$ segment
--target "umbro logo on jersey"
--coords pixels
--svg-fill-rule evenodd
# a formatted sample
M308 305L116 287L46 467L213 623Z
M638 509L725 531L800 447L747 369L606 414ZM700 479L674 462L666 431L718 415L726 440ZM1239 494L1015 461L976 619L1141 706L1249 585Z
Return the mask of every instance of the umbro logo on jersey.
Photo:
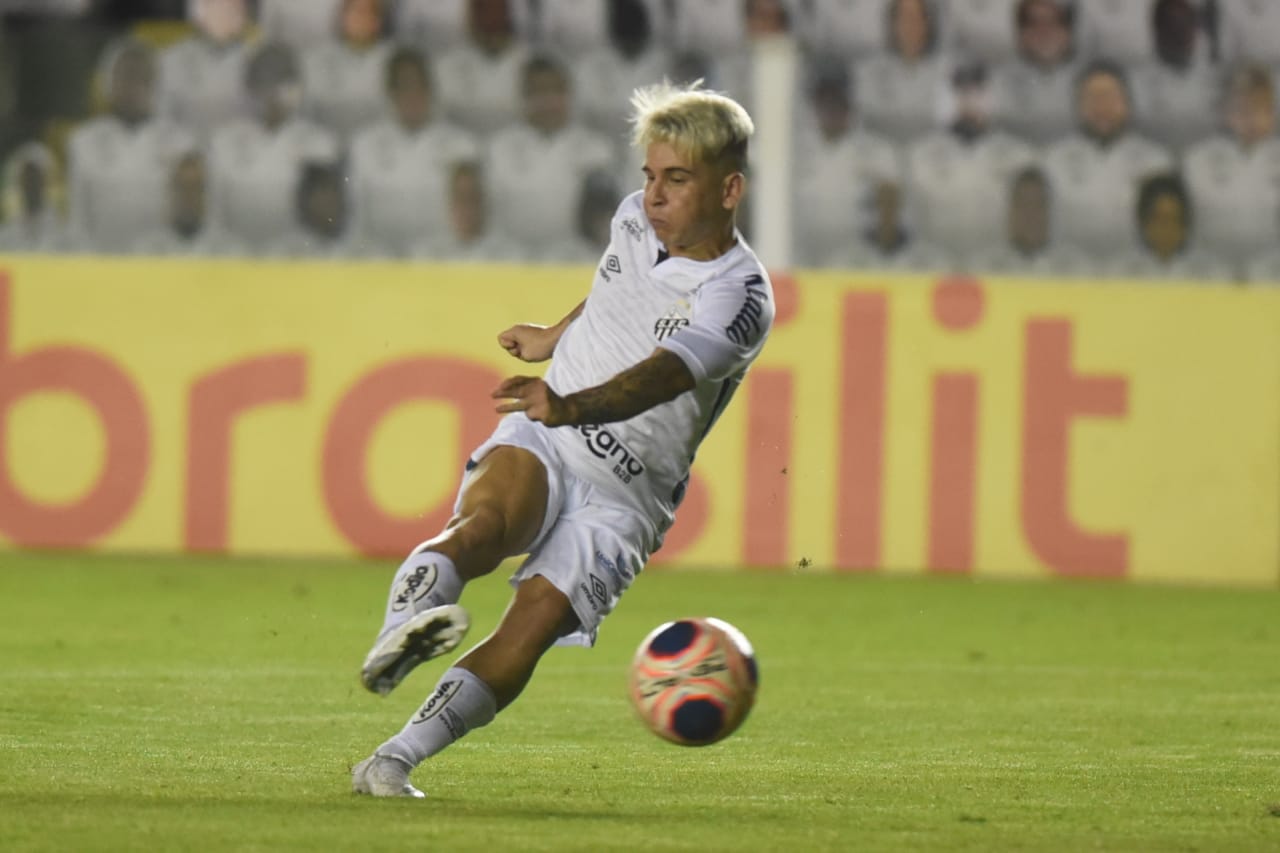
M604 266L599 269L599 274L608 282L613 282L610 273L619 274L622 272L620 261L617 255L611 254L606 257Z

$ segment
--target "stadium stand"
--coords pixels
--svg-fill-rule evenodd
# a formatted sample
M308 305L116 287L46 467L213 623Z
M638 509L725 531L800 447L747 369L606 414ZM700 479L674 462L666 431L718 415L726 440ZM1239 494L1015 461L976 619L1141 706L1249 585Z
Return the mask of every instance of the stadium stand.
M1221 280L1231 275L1224 262L1209 253L1194 247L1193 230L1195 220L1193 207L1181 177L1174 173L1154 174L1142 180L1138 190L1135 212L1135 218L1139 236L1138 246L1116 259L1109 270L1114 276L1130 278L1167 278L1206 282Z
M1074 80L1079 71L1076 60L1075 32L1070 11L1053 0L1021 0L1014 11L1016 19L1017 57L992 67L994 104L999 122L1004 129L1037 145L1046 144L1069 133L1073 126L1073 98Z
M4 220L0 225L0 251L23 251L56 252L68 250L69 245L64 223L58 213L59 199L62 187L57 161L48 146L38 142L29 142L22 145L11 154L5 163L3 171L4 190L2 200Z
M259 22L266 38L286 42L299 49L318 43L332 36L334 22L342 0L260 0Z
M873 265L1067 276L1209 274L1241 280L1275 276L1274 241L1280 230L1280 160L1275 93L1280 61L1280 4L1248 0L581 0L187 0L116 12L120 4L6 2L0 9L6 53L0 65L4 212L0 243L6 250L227 254L272 252L413 258L585 260L598 240L581 211L640 185L635 158L626 150L625 92L649 81L701 79L753 104L753 44L785 34L798 46L799 78L792 106L793 258L806 265ZM1182 188L1145 207L1185 218L1186 246L1157 262L1138 218L1140 186L1158 172ZM43 74L51 44L98 51L92 80L72 62L58 76ZM301 196L340 207L341 234L306 229ZM526 74L533 58L547 66L533 95Z
M495 227L521 244L525 254L537 256L575 231L575 216L581 184L589 173L616 168L617 149L605 136L572 122L571 90L567 72L559 61L547 55L534 55L522 68L523 119L491 135L485 157L491 213Z
M173 256L180 255L209 256L234 256L246 253L246 248L210 219L208 208L208 181L207 166L203 153L193 149L176 160L168 177L166 219L162 226L142 235L134 245L134 252L143 255Z
M191 18L195 33L164 49L159 56L158 114L186 126L202 140L207 140L215 128L240 114L242 88L249 47L249 27L251 22L247 0L193 0Z
M423 237L444 230L448 219L448 183L450 173L457 162L475 160L479 155L479 144L473 135L438 115L436 91L425 55L414 47L401 47L395 52L386 68L386 97L390 101L392 114L357 133L350 147L349 166L355 232L374 249L393 256L408 256Z
M857 197L878 181L901 181L901 163L890 140L863 129L854 107L853 84L846 64L832 61L814 68L806 96L801 102L796 138L797 155L793 163L794 255L804 264L817 265L840 249L863 225Z
M1015 0L951 0L946 5L944 27L948 49L968 60L980 60L995 63L1012 59L1015 51Z
M383 95L387 62L393 47L386 37L390 31L390 21L383 0L343 0L338 11L333 35L303 49L302 66L308 115L346 140L362 127L382 119L386 113Z
M1058 230L1054 237L1085 250L1110 255L1132 247L1136 238L1132 214L1138 180L1146 175L1172 167L1172 155L1164 148L1130 129L1131 104L1125 77L1118 65L1101 60L1081 73L1077 85L1076 104L1078 129L1075 134L1047 147L1043 158L1054 189Z
M280 239L294 226L295 194L303 166L309 162L332 163L339 158L339 143L332 133L299 114L303 99L300 70L294 51L285 43L266 43L250 59L246 76L246 87L252 118L238 118L220 127L214 134L209 147L209 169L211 181L211 204L217 224L254 249L266 249L269 244Z
M870 128L900 140L931 131L937 124L937 97L945 79L947 62L939 47L939 24L934 6L927 0L891 0L888 13L887 47L860 64L858 75L862 115Z
M108 105L108 112L83 124L72 134L68 146L69 194L69 225L74 241L85 250L128 253L139 236L159 226L164 219L165 179L176 159L196 146L194 134L175 122L155 116L153 110L157 65L152 47L128 38L112 44L104 55L100 73Z

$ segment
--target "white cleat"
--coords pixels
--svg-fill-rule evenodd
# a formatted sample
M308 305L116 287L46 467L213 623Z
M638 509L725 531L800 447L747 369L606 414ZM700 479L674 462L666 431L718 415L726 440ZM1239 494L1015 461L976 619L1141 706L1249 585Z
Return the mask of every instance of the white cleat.
M377 797L396 797L425 798L425 794L408 782L408 776L411 768L404 762L395 757L375 754L358 763L352 770L352 788L354 793L371 795Z
M415 667L425 661L452 651L461 641L469 628L469 616L460 605L450 604L424 610L379 637L365 659L361 674L361 681L368 690L384 696L391 692Z

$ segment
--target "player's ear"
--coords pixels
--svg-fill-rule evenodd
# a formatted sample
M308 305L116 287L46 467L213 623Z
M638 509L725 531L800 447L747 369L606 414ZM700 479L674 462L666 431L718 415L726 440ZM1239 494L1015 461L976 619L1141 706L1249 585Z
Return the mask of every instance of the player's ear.
M722 204L725 210L735 210L742 200L746 186L744 173L735 170L724 178L722 186Z

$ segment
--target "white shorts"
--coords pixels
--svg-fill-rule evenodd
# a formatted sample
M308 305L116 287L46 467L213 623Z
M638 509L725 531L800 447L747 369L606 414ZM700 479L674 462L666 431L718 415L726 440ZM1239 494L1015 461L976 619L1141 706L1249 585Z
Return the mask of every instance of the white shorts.
M580 623L578 629L559 639L559 645L594 645L600 624L645 565L651 553L661 545L663 531L634 506L610 495L603 489L580 478L566 468L547 427L518 414L504 418L489 439L473 452L459 491L458 505L476 463L498 446L515 446L531 452L541 461L547 473L548 497L545 517L527 557L510 581L513 587L536 575L542 575L568 598Z

